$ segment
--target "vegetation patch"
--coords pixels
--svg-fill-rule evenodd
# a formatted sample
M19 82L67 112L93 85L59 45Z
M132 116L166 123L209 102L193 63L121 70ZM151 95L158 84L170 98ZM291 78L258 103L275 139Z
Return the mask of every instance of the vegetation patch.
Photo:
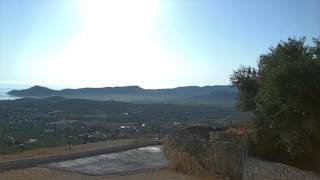
M304 38L300 39L290 39L286 42L281 42L275 47L270 48L269 52L261 55L258 64L258 68L247 66L242 66L231 75L231 80L234 85L238 87L239 91L238 108L243 111L253 112L253 138L250 145L250 153L261 158L288 164L300 168L320 172L320 115L319 109L320 105L320 39L314 39L312 46L308 45Z
M209 169L205 167L198 157L192 155L179 147L168 140L165 140L163 144L163 150L166 157L169 161L169 169L172 170L184 173L184 174L193 175L199 176L206 179L217 180L223 180L227 179L227 178L217 174L214 170L215 169Z

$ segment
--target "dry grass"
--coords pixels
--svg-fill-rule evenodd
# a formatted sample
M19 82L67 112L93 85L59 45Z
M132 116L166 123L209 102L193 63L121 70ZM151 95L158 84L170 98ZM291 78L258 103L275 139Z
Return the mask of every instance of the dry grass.
M229 128L225 131L227 134L228 134L236 136L241 136L245 134L246 133L246 129L244 128L239 128L231 127Z
M189 153L182 151L177 147L173 147L171 143L165 142L163 146L164 150L164 152L170 163L168 169L184 173L184 174L195 175L200 177L204 179L217 180L218 180L222 179L211 170L205 169L201 164L198 158L191 156Z
M201 166L199 162L196 158L189 155L188 153L176 150L177 151L171 151L169 155L167 155L168 158L170 162L169 166L169 170L170 169L182 172L187 174L191 174L202 175L207 173L207 171Z

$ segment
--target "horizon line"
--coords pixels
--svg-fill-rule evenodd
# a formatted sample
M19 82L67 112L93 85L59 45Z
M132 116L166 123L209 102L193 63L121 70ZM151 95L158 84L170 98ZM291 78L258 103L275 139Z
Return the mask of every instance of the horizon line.
M73 86L69 87L62 85L56 85L44 84L36 83L32 84L20 83L0 83L0 86L5 85L9 86L13 86L12 88L18 88L14 86L20 86L20 88L27 89L37 86L48 88L54 90L73 89L93 88L110 88L133 87L137 87L148 90L159 89L171 89L185 87L201 87L220 86L233 86L230 84L224 84L206 85L186 85L169 87L151 88L146 88L136 84L134 85L129 85L117 86L119 85L113 86ZM9 88L11 87L3 87L5 88Z

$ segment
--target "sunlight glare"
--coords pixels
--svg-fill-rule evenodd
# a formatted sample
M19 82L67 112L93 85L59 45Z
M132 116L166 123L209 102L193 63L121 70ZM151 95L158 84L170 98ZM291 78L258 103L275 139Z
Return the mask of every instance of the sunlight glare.
M157 41L157 29L156 24L160 11L160 0L81 0L79 4L79 9L83 22L83 29L79 30L78 35L72 40L58 57L47 57L52 60L44 62L48 68L40 68L61 73L54 78L61 80L62 78L66 84L89 84L113 85L142 84L155 83L159 79L170 79L174 74L178 74L181 68L176 63L174 56L164 53ZM70 70L73 74L69 77L65 77L66 74L70 74Z

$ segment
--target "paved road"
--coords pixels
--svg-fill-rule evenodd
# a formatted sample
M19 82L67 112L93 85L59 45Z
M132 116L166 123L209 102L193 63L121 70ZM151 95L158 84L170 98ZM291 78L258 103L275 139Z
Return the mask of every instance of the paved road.
M102 154L114 153L117 152L131 149L143 147L147 146L158 145L160 144L160 141L152 141L150 142L140 143L123 145L93 150L86 151L82 152L78 152L61 155L57 155L44 157L38 157L34 158L17 160L0 162L0 172L2 172L15 169L21 169L35 167L39 165L47 164L49 163L68 160L77 159L85 157L94 156Z
M45 167L67 171L76 172L88 175L100 175L123 174L129 174L135 172L143 172L143 171L159 169L167 166L168 162L165 158L160 146L151 146L129 150L116 153L107 154L89 157L73 160L58 162L49 164L43 166Z

